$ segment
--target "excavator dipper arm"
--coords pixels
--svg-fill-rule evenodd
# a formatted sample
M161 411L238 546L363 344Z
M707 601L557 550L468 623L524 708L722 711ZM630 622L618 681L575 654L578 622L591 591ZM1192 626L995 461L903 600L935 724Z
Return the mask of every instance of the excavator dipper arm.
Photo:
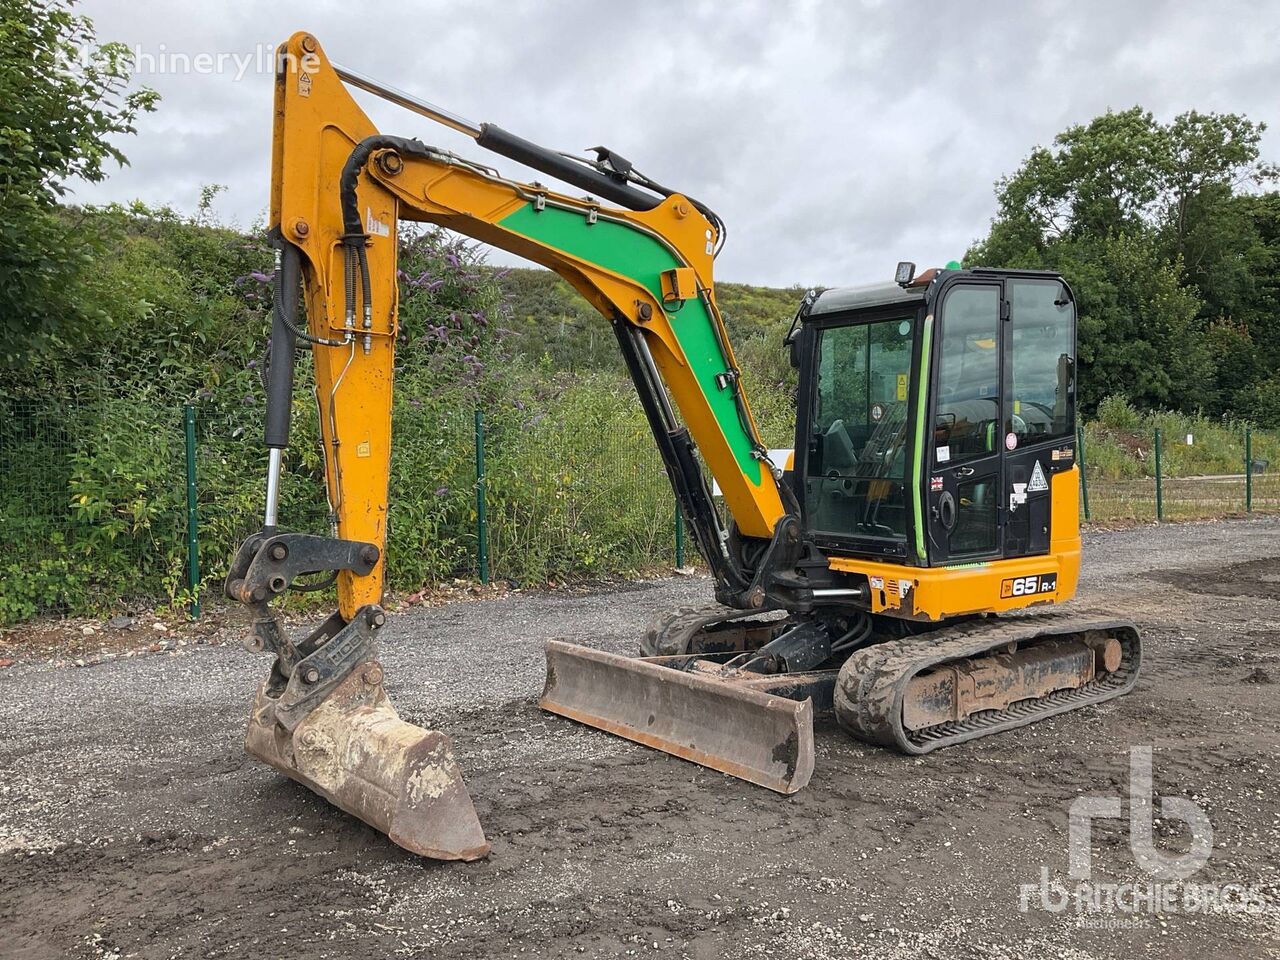
M747 610L765 605L761 558L796 550L799 539L794 501L759 441L714 296L711 266L722 226L710 210L635 173L628 162L602 148L594 166L571 160L489 125L475 125L329 62L313 37L299 32L283 47L276 79L270 227L278 249L266 433L269 459L265 527L243 543L227 578L227 593L250 607L255 619L249 647L275 655L275 663L255 702L247 738L247 750L418 853L439 858L475 859L489 850L446 736L401 721L384 693L373 640L386 619L382 608L391 432L393 362L397 331L397 234L401 221L430 222L524 257L558 272L611 322L683 510L715 577L720 601ZM283 531L276 507L293 390L293 354L300 345L311 349L333 536L325 537ZM350 82L473 136L477 143L611 200L617 207L502 178L496 171L416 140L380 134L346 89ZM291 640L270 603L305 576L319 572L337 579L338 611L308 636ZM739 537L760 540L761 550L731 550L694 451L718 480ZM306 305L305 325L299 321L298 290Z

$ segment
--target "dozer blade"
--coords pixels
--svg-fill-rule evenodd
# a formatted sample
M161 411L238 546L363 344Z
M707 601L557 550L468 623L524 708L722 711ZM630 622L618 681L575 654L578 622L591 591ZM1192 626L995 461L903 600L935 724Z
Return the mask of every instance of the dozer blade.
M275 712L280 698L269 695L266 684L258 691L245 739L247 751L383 833L398 845L417 854L443 860L475 860L488 854L489 848L446 735L402 721L382 689L382 668L373 660L359 665L290 731Z
M545 710L785 794L795 793L809 782L814 764L811 699L797 700L759 690L711 672L687 672L674 666L691 662L689 657L631 658L557 641L546 643L547 682L539 705Z

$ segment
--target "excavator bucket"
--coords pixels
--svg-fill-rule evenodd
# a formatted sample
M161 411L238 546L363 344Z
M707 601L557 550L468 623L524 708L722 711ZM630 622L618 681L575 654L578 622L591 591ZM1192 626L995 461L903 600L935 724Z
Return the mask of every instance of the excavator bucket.
M539 705L545 710L785 794L792 794L807 785L814 767L813 702L807 698L796 700L719 671L713 663L705 670L698 669L700 658L686 656L633 658L557 641L546 643L547 680Z
M246 751L302 784L340 808L388 835L393 842L412 852L435 859L471 861L485 856L490 850L446 735L402 721L382 689L382 666L370 660L353 671L291 729L287 708L277 715L280 698L270 694L267 683L260 688L252 710L246 738Z

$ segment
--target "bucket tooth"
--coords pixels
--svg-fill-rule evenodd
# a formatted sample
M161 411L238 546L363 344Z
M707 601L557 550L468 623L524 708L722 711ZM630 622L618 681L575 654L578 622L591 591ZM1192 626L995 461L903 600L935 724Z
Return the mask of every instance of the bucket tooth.
M343 680L290 731L275 716L278 697L271 696L266 683L259 690L249 721L246 743L247 752L299 782L338 807L388 835L393 842L414 853L436 859L471 861L485 856L490 850L446 735L402 721L381 686L382 668L374 661L366 661Z
M710 673L688 672L663 664L661 660L684 661L688 658L633 658L557 641L546 643L547 681L539 706L545 710L785 794L803 789L812 775L814 760L811 700L799 701L754 689Z

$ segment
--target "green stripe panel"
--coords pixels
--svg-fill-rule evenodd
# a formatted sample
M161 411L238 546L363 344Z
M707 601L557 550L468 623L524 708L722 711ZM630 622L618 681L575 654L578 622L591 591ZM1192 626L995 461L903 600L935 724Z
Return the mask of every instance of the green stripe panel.
M917 419L912 472L913 512L916 552L921 564L927 564L923 519L923 486L925 425L927 409L933 318L930 314L925 318L922 333L920 365L917 371Z
M500 227L632 279L646 288L660 305L662 301L660 273L685 264L655 238L620 223L601 219L590 225L582 214L549 206L538 212L528 203L499 222ZM728 369L727 358L722 354L708 310L700 299L690 299L677 311L666 311L677 339L743 474L755 485L761 484L761 463L752 456L753 444L740 419L731 389L720 390L714 378Z

